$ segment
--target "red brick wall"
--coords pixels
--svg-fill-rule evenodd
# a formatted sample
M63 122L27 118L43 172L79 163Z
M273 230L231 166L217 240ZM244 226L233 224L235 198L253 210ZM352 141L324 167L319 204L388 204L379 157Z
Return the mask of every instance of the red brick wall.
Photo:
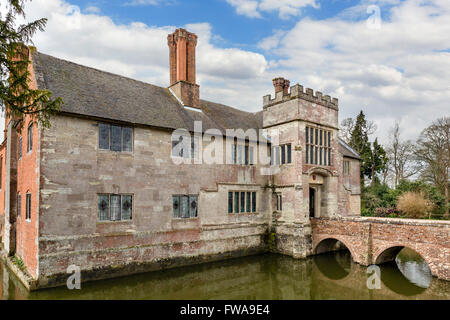
M413 249L426 261L433 275L442 279L450 280L450 221L437 221L381 218L360 218L318 219L312 219L312 236L313 254L322 241L330 238L341 241L350 251L354 260L363 265L382 263L394 258L399 249L406 247ZM385 255L387 250L392 251L392 254Z
M22 158L18 161L17 178L17 194L21 193L21 214L17 217L16 234L16 247L17 255L21 257L31 275L37 276L37 232L38 220L39 186L39 171L37 170L39 131L37 126L30 117L27 117L22 131L18 137L22 137ZM27 128L33 122L33 149L27 153ZM26 220L26 194L31 193L31 220Z
M17 144L17 150L20 137L22 137L22 155L21 159L17 161L17 196L11 198L16 200L19 193L21 194L21 214L17 217L16 228L16 253L23 261L26 266L29 273L35 278L38 273L38 251L37 244L38 228L39 186L39 165L40 131L36 122L30 115L24 118L23 128L17 137L17 141L11 142ZM33 128L33 146L31 151L27 153L27 144L28 128L32 124ZM26 221L26 194L31 193L31 219ZM34 72L30 64L29 70L31 74L30 88L36 89L37 85L34 76Z
M4 230L5 218L4 214L5 210L5 192L6 172L5 168L6 164L6 140L4 140L2 144L0 146L0 150L1 172L1 178L0 199L0 236L1 240L3 240L4 234ZM0 241L1 245L2 241Z

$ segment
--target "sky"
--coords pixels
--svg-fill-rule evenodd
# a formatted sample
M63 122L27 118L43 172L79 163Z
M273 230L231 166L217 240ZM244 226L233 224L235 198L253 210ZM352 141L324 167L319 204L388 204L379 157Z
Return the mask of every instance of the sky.
M262 96L273 93L272 79L279 76L289 79L292 85L297 83L340 99L340 121L348 117L355 117L361 109L379 127L371 139L377 137L383 142L387 142L395 121L400 122L403 139L415 139L422 130L437 118L450 115L450 0L123 0L34 0L26 4L26 19L30 21L42 17L49 18L45 32L36 34L34 44L41 52L96 68L165 87L169 85L167 34L180 27L196 33L199 38L197 49L197 77L201 98L229 105L251 112L262 111Z

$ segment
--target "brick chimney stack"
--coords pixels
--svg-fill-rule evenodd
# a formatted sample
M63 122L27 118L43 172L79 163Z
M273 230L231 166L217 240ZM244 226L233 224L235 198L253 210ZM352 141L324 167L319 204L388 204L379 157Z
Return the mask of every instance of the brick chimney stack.
M178 29L173 33L168 36L168 43L170 51L170 88L178 98L182 101L185 106L196 108L200 108L199 87L196 83L196 56L195 52L197 43L197 36L193 33L188 32L184 29Z
M275 95L279 92L283 92L283 95L288 95L289 93L290 81L281 77L273 79L273 83L275 91Z

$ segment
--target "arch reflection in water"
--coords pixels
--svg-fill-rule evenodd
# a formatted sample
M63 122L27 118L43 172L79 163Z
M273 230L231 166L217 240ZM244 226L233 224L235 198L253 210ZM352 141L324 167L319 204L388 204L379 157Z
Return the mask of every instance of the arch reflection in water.
M386 250L388 253L383 253L384 257L396 253L395 260L393 261L389 261L381 265L381 281L391 290L399 294L406 296L414 296L423 293L430 285L432 281L432 275L427 263L420 255L411 249L401 247L397 247Z
M352 264L352 257L350 252L348 248L340 241L336 239L332 238L327 238L318 243L314 250L316 254L313 258L315 264L323 275L332 280L339 280L344 278L349 275ZM329 254L330 252L335 254Z
M315 264L321 273L326 277L332 280L340 280L346 278L350 274L352 263L351 253L347 250L342 250L331 254L322 254L314 256L313 260Z
M69 290L63 287L28 293L7 269L0 266L0 298L5 299L145 299L255 299L259 300L274 299L406 299L450 299L450 282L434 279L430 287L420 294L416 295L413 287L402 291L402 287L394 284L399 282L398 277L404 277L397 267L391 273L385 272L384 281L392 290L382 283L382 290L368 290L366 286L367 277L366 268L351 261L350 253L344 251L336 251L328 254L320 255L315 258L301 259L297 260L287 256L267 254L168 270L127 277L81 284L81 290Z

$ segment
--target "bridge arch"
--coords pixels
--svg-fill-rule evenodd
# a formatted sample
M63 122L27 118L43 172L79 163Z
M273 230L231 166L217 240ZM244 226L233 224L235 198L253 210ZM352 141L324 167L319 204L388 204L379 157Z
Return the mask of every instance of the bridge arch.
M338 243L339 242L343 244L350 253L351 257L353 261L357 261L355 259L356 256L353 249L348 245L347 241L338 236L323 236L315 241L315 243L313 247L313 254L319 254L329 252L336 251L336 247L335 247Z
M412 250L422 257L422 258L427 264L431 270L431 265L426 256L422 253L420 249L414 246L411 246L407 244L399 243L392 243L377 250L373 255L374 259L374 264L382 264L387 262L394 261L396 257L401 250L405 248Z

